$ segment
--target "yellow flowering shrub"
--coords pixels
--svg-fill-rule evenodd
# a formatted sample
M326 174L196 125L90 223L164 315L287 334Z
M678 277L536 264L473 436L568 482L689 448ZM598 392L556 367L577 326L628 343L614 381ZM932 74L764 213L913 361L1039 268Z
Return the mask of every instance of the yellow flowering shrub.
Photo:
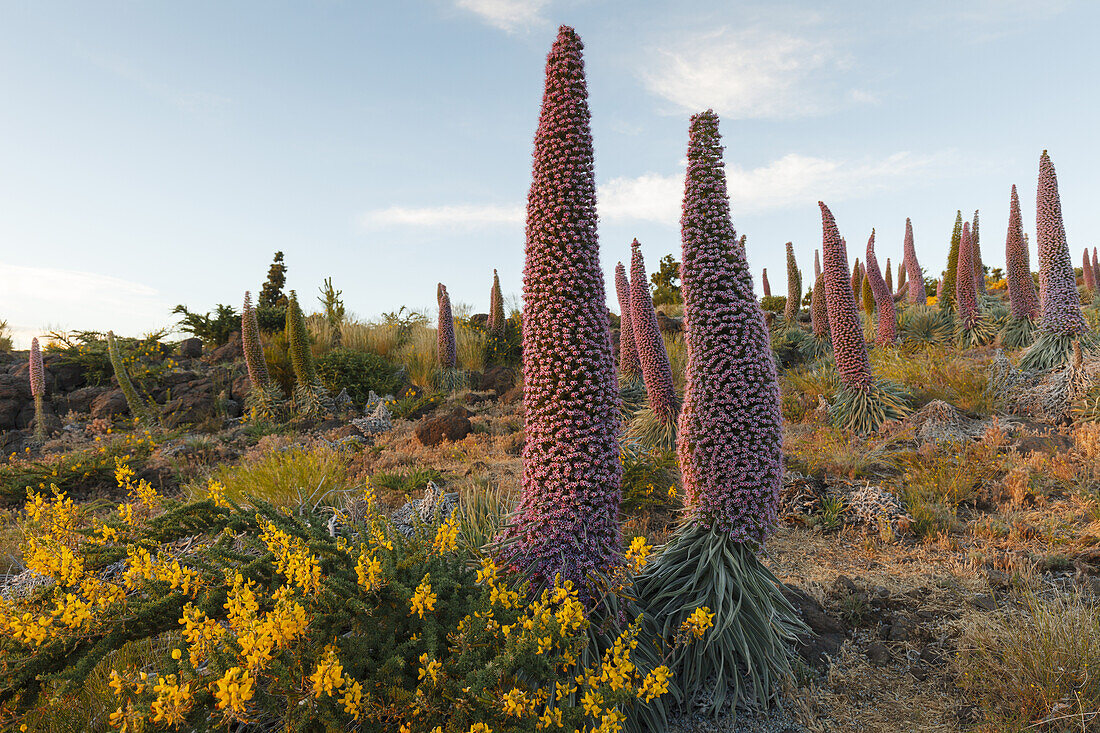
M125 731L208 729L244 721L274 720L291 729L320 728L447 733L559 730L611 732L625 730L635 712L651 705L669 690L670 671L639 642L641 623L593 629L588 610L571 584L560 585L532 594L489 557L474 564L459 546L457 518L415 528L412 538L395 531L369 495L367 516L359 522L345 521L332 537L327 515L284 512L258 501L246 508L211 497L186 505L158 495L120 462L116 477L131 499L108 516L84 517L62 491L31 493L25 506L28 561L55 582L20 599L0 602L0 712L5 723L50 719L93 672L109 680L110 706L86 713ZM626 564L609 575L623 580L642 567L652 548L637 537L625 552ZM148 644L158 652L140 657L121 653L132 644ZM705 611L690 636L705 633ZM592 633L606 641L593 648Z

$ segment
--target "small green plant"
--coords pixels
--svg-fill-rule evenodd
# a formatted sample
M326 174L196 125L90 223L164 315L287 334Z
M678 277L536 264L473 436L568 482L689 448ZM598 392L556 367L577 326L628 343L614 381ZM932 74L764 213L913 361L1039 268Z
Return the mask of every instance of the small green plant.
M678 304L683 302L680 290L680 263L670 254L660 258L658 270L650 276L653 293L653 302L655 306Z
M761 300L761 308L766 311L778 314L784 312L787 300L786 296L764 296Z
M301 447L293 447L283 450L272 450L238 465L221 464L210 475L211 480L218 483L227 499L242 504L250 503L254 498L277 507L312 507L323 501L332 504L356 487L347 477L347 459L337 451L325 448L312 450ZM193 499L205 498L210 493L204 485L193 485L190 489Z
M336 394L345 388L350 396L357 404L365 403L372 391L379 395L387 395L396 393L402 381L397 369L391 362L375 354L343 348L338 348L328 352L316 360L317 373L321 383L330 392Z

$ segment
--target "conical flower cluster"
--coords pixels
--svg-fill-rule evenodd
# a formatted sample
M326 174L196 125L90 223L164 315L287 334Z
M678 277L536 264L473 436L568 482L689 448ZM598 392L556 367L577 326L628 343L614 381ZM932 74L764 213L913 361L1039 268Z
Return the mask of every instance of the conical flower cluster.
M251 301L250 291L246 291L241 314L241 331L242 347L244 354L249 381L253 389L267 389L270 384L270 378L260 339L260 332L257 313Z
M959 209L952 233L947 267L944 274L942 297L938 298L938 304L942 307L955 304L957 271L962 229L961 211Z
M495 268L493 271L493 284L491 289L490 302L490 307L486 326L489 337L498 339L504 336L505 330L505 319L502 293L500 285L499 276Z
M1048 154L1045 149L1040 159L1039 176L1036 204L1036 231L1041 269L1041 305L1042 327L1045 331L1055 334L1078 334L1087 330L1087 324L1081 312L1075 277L1065 235L1056 175Z
M718 529L740 542L762 543L775 523L778 496L782 475L779 391L764 316L755 298L743 248L737 245L729 209L717 115L711 111L692 116L682 220L682 292L684 300L684 333L688 351L687 391L679 422L678 450L689 516L704 526Z
M634 338L634 330L630 306L630 283L623 264L620 262L616 264L615 274L616 292L620 310L619 369L619 373L623 381L632 381L642 377Z
M763 268L762 275L762 291L764 297L771 297L771 291L770 284L768 278L767 272L767 268Z
M630 291L631 295L630 310L636 348L650 407L659 420L667 422L675 419L677 409L676 398L670 365L663 338L660 331L648 285L645 266L639 243L636 238L632 243L632 253L630 279Z
M878 326L876 332L876 343L880 345L891 344L897 340L897 314L892 294L880 271L874 248L874 242L875 234L873 229L867 244L866 259L868 274L878 316Z
M820 260L819 250L815 249L814 254L814 279L816 283L819 277L820 279L822 273L821 269Z
M291 363L299 388L306 388L318 383L317 375L310 345L310 338L303 313L300 307L295 291L291 290L287 311L285 328L288 341Z
M956 290L956 300L959 320L964 328L972 328L978 318L978 310L976 298L976 286L974 274L973 251L973 245L969 222L965 222L962 227L957 265Z
M440 368L454 370L457 366L457 346L451 304L448 293L444 285L440 283L437 287L438 303L437 336L438 360Z
M814 336L820 339L829 338L829 327L824 278L824 274L819 274L815 282L811 299L811 324Z
M1093 291L1096 289L1096 280L1087 246L1084 250L1082 266L1084 285L1088 290Z
M853 265L850 284L854 294L860 294L862 290L863 272L858 256ZM846 249L846 241L844 244Z
M34 398L41 398L45 393L44 365L38 340L36 337L32 339L29 357L29 377L31 393Z
M787 297L784 315L788 322L794 322L800 309L802 294L801 276L797 266L792 243L787 241L786 246L787 288Z
M617 518L621 487L618 395L598 246L594 159L581 40L572 28L562 26L547 59L544 96L534 146L532 182L528 196L525 251L523 345L525 436L521 500L502 549L506 561L527 572L535 585L553 585L556 576L582 585L593 575L616 565L620 538Z
M916 256L913 235L912 221L907 217L904 241L904 256L903 260L908 282L908 302L913 305L924 305L926 301L922 271Z
M893 274L891 264L891 260L888 256L884 270L884 278L887 289L892 295L894 293Z
M856 305L855 294L848 277L846 248L837 229L833 216L824 202L819 202L823 226L823 269L827 302L828 319L835 361L842 382L852 389L863 390L869 389L872 379L868 357Z

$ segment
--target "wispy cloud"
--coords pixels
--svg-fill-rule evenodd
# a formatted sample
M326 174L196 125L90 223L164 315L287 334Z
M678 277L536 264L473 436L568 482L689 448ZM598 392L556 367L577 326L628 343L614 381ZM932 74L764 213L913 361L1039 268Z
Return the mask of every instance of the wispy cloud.
M862 197L879 191L905 188L917 180L927 181L946 174L958 162L951 150L932 154L897 153L878 159L841 160L790 153L761 167L749 169L729 164L726 168L728 189L735 214L752 214L800 206L813 206L818 199L826 198L832 202ZM598 188L598 208L601 219L612 221L647 221L676 226L680 217L684 183L684 173L664 174L651 172L635 177L614 178ZM525 219L523 206L477 205L451 205L430 207L393 207L364 214L359 221L367 229L393 227L453 228L493 225L521 225Z
M731 118L790 118L822 114L835 106L837 97L844 98L838 74L850 65L848 56L823 37L811 38L784 31L753 28L735 31L728 28L718 29L684 38L670 45L658 47L640 73L642 81L651 92L671 102L676 113L698 111L711 108Z
M879 191L906 187L914 180L928 180L948 172L953 156L949 151L928 155L899 152L883 158L846 161L791 153L758 168L748 169L729 164L726 169L728 190L734 214L753 214L802 206L811 206L819 199L838 201L863 197ZM674 225L680 220L684 181L684 174L664 175L650 173L634 178L617 178L600 187L599 206L601 217L610 220L642 220Z
M4 293L6 318L14 334L17 347L26 348L32 336L41 336L47 329L66 329L115 330L121 333L139 333L169 324L171 306L163 300L156 289L116 277L95 273L49 268L14 265L0 262L0 292Z
M515 32L546 22L540 11L549 4L549 0L457 0L458 7L476 14L489 24L507 32Z
M365 213L360 217L359 222L362 228L369 229L396 227L459 228L506 224L511 225L524 223L525 209L521 204L512 206L459 204L427 207L413 207L395 206Z

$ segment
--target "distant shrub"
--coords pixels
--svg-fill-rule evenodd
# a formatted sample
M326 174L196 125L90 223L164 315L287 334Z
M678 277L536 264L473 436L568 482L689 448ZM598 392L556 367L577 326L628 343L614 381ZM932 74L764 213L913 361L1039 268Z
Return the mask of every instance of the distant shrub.
M337 452L329 449L311 450L296 446L285 450L274 450L235 466L222 464L211 474L211 479L223 487L225 497L234 502L250 502L252 497L279 507L313 506L326 497L332 503L331 494L345 492L353 488L347 478L345 459ZM200 487L191 490L195 498L205 497L208 492Z
M343 389L347 389L348 395L357 403L365 403L371 391L379 395L395 394L402 381L397 367L386 359L376 354L342 348L334 349L317 359L316 364L318 375L323 385L333 394L337 394Z
M286 317L286 304L270 306L260 305L256 308L257 318L261 331L267 333L280 333L285 329Z
M761 306L763 310L771 312L780 313L784 312L787 300L786 296L773 296L764 296L761 301Z

